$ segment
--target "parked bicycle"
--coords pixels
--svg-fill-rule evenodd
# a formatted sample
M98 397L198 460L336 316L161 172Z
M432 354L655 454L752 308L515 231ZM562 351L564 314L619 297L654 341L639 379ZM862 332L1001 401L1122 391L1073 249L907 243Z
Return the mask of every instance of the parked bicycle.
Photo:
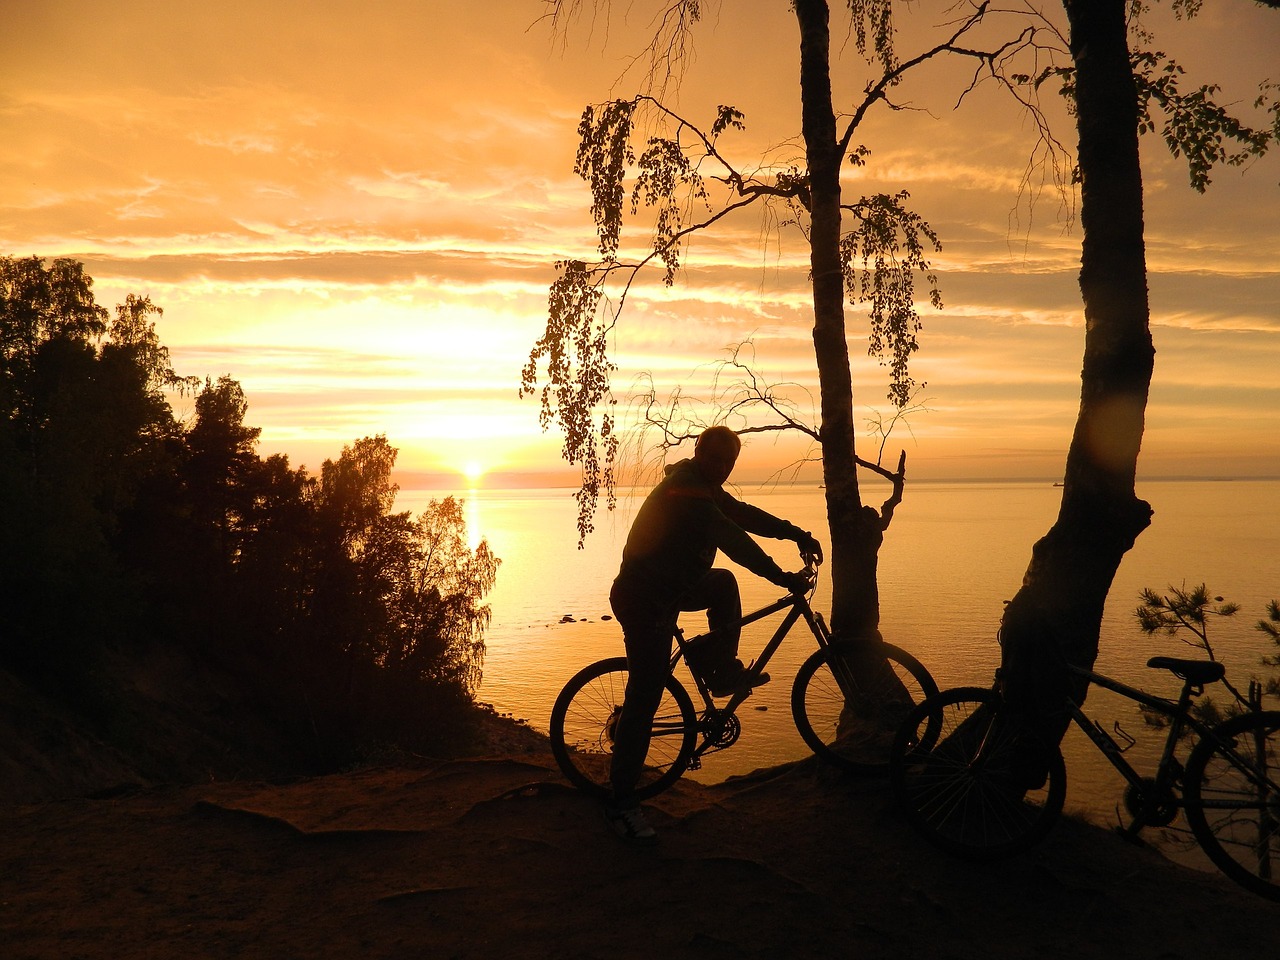
M1147 666L1168 671L1184 682L1177 701L1156 696L1090 670L1068 665L1073 674L1135 702L1168 719L1168 734L1153 776L1141 776L1123 755L1133 738L1122 745L1068 695L1063 709L1127 781L1123 804L1131 822L1121 832L1133 839L1145 826L1170 827L1182 812L1196 842L1227 877L1265 898L1280 900L1280 712L1260 710L1260 696L1252 697L1243 713L1210 726L1192 713L1192 701L1208 685L1224 679L1222 663L1155 656ZM1005 701L999 670L994 688L961 687L932 696L914 709L896 735L892 758L892 782L895 794L911 823L931 842L950 853L973 859L996 859L1022 851L1042 838L1060 815L1066 790L1066 771L1060 748L1040 742L1019 711ZM1195 738L1184 765L1174 753L1187 733ZM1039 757L1041 766L1027 783L1029 757ZM1047 778L1037 782L1047 761Z
M899 721L915 705L938 691L928 670L908 652L887 643L871 650L834 640L822 616L813 611L808 600L816 584L816 560L806 556L807 592L792 592L740 619L740 627L786 611L774 634L747 670L755 681L798 621L804 621L819 647L799 668L792 688L791 705L795 725L808 746L821 757L855 774L887 776L890 744ZM711 634L686 638L678 625L674 630L675 647L661 703L656 713L645 769L636 791L637 799L650 797L674 784L687 770L699 768L705 754L733 746L742 732L737 710L751 694L750 683L721 706L716 704L703 677L687 667L687 653ZM551 748L562 772L577 787L600 798L609 794L609 764L615 728L627 681L627 659L619 655L588 665L567 682L553 705L550 723ZM698 707L675 671L682 660L699 702Z

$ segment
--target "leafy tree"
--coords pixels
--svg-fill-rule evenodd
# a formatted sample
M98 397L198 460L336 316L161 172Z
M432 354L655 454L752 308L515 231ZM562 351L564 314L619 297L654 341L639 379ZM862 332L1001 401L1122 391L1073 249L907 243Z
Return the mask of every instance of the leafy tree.
M330 536L355 552L359 552L373 533L376 523L390 511L399 488L390 479L398 451L388 443L385 435L360 439L353 446L345 447L338 461L326 460L323 464L316 493L318 513Z
M238 500L244 512L239 518L240 541L234 567L237 622L233 629L254 633L265 643L289 652L295 656L306 656L300 645L310 604L312 570L309 562L315 527L309 489L312 482L304 469L293 470L286 456L278 453L264 460L256 459L251 470L244 475Z
M1070 684L1082 700L1088 684L1071 680L1059 666L1062 656L1086 667L1095 662L1105 599L1123 556L1150 522L1151 507L1135 495L1135 477L1154 358L1147 295L1139 135L1155 127L1149 107L1154 103L1166 113L1162 131L1167 144L1186 156L1192 185L1203 190L1212 164L1264 153L1280 131L1254 131L1231 119L1211 98L1213 88L1203 87L1192 97L1182 97L1172 80L1180 71L1174 64L1154 78L1150 67L1165 57L1131 52L1124 5L1063 0L1070 26L1071 67L1059 70L1075 114L1078 137L1077 165L1083 234L1080 285L1086 320L1080 408L1066 461L1061 506L1056 523L1036 545L1021 587L1006 609L1001 628L1003 666L1009 696L1033 708L1060 703L1059 691ZM1054 743L1065 733L1066 720L1053 716L1041 718ZM1223 143L1233 139L1240 147L1232 152ZM1181 6L1192 14L1197 2Z
M1265 636L1269 638L1276 647L1280 647L1280 600L1272 599L1267 606L1267 618L1258 620L1255 625L1256 629ZM1280 668L1280 652L1263 658L1263 662L1268 666ZM1268 687L1268 692L1274 695L1280 695L1280 679L1273 678Z
M42 258L0 258L0 402L3 406L9 451L34 478L38 473L37 457L41 434L48 423L50 405L64 381L55 368L93 359L93 344L106 329L107 313L93 300L92 281L77 262L59 259L46 269Z
M75 261L0 258L0 622L0 661L39 678L78 709L97 703L107 709L121 694L105 692L97 655L108 649L145 652L148 644L168 644L241 677L242 691L328 762L348 762L362 741L432 743L432 726L461 716L480 679L489 609L484 602L499 564L485 543L468 549L461 509L452 499L432 506L418 518L391 512L397 489L390 479L397 451L381 436L359 440L313 477L280 454L261 460L256 451L260 430L247 424L248 398L231 376L203 380L178 375L154 327L161 310L146 298L129 295L111 317L93 299L92 280ZM168 402L173 393L198 390L192 422L179 425Z
M1140 604L1134 612L1141 629L1148 634L1163 633L1203 652L1209 660L1216 661L1218 657L1210 636L1211 619L1234 617L1241 609L1239 604L1225 601L1222 596L1211 596L1204 583L1190 589L1170 586L1167 595L1146 587L1140 594ZM1242 693L1227 676L1222 682L1232 696L1233 701L1223 710L1207 695L1196 702L1194 709L1203 720L1211 723L1244 710L1260 707L1262 695L1280 695L1280 674L1265 678L1251 677L1246 692ZM1280 646L1280 601L1271 600L1267 608L1269 619L1256 621L1254 628ZM1167 719L1153 711L1142 711L1148 722L1158 726ZM1280 657L1263 655L1258 662L1267 667L1280 667Z
M433 502L416 521L408 512L390 513L398 487L390 479L398 451L382 435L357 441L336 461L326 461L314 490L316 517L314 619L327 644L355 652L387 668L428 680L455 684L472 693L479 682L489 610L481 601L494 584L498 562L484 541L473 551L466 546L464 518L459 504L451 498Z
M194 521L208 536L207 574L224 581L241 549L245 523L251 511L251 477L261 466L255 450L261 430L244 424L248 404L241 385L228 376L221 376L215 384L206 378L204 387L196 398L194 420L185 435L187 453L182 472L191 498Z
M768 390L749 391L735 412L761 414L767 419L744 430L800 430L820 447L830 536L833 628L861 637L876 636L880 616L876 576L878 550L905 483L905 455L894 472L857 455L845 301L867 306L871 350L889 369L888 398L901 410L914 394L909 364L921 322L915 307L917 277L929 286L928 300L942 305L926 254L940 246L930 225L906 206L906 193L870 195L850 202L842 198L840 173L844 163L860 164L868 151L853 139L871 109L890 104L890 93L914 68L945 55L973 58L988 70L1003 51L977 51L961 43L980 19L981 7L938 45L901 62L894 53L890 0L856 0L850 4L858 49L879 65L858 105L839 129L832 97L828 3L798 0L792 4L799 30L801 136L805 164L749 173L731 160L724 141L745 123L740 111L724 105L701 127L648 92L585 109L579 127L580 142L575 169L590 185L600 260L562 260L550 292L547 326L522 374L522 394L535 394L541 369L547 378L540 391L542 424L556 423L565 431L564 457L582 466L578 534L587 535L600 493L613 503L613 465L618 446L607 347L637 274L651 264L660 264L666 284L673 283L690 236L747 207L761 204L778 209L775 219L796 224L809 251L814 314L813 341L820 396L821 424L807 424L774 401ZM696 0L663 2L662 34L652 42L652 51L682 50L702 8ZM642 208L652 211L653 233L648 252L633 262L620 256L624 219ZM864 503L858 469L869 469L891 483L892 493L880 509ZM573 18L581 4L567 1L550 4L557 25ZM683 439L668 431L668 442Z
M19 376L23 368L30 368L40 347L46 342L63 338L85 343L96 341L107 329L108 312L96 303L92 291L92 279L84 271L82 263L69 259L57 259L47 268L40 257L17 258L3 257L0 261L0 307L3 311L4 324L0 337L0 355L9 376Z
M577 169L591 183L601 262L563 261L551 293L548 325L523 374L523 389L532 392L539 363L545 360L548 382L542 392L542 422L558 421L566 433L565 457L585 467L580 505L608 488L615 427L609 404L607 342L637 268L657 260L671 281L687 236L760 199L790 201L810 246L821 423L810 435L820 441L832 548L833 625L867 636L876 626L875 560L880 538L901 492L903 461L890 477L895 493L879 511L862 503L855 468L872 466L855 454L842 292L856 303L869 294L872 341L891 370L890 397L900 408L912 394L907 367L918 327L907 279L930 273L923 251L938 239L894 197L867 198L853 206L841 200L839 168L865 155L852 139L868 109L888 100L911 67L939 55L974 58L975 78L1001 83L1031 112L1054 167L1074 172L1080 186L1083 236L1081 287L1086 329L1080 410L1067 458L1059 522L1035 545L1024 583L1003 617L1004 664L1011 694L1033 704L1055 702L1065 678L1046 649L1052 645L1080 664L1094 660L1105 598L1121 558L1149 522L1151 509L1133 491L1153 358L1146 289L1138 135L1158 129L1170 148L1186 157L1192 186L1203 190L1215 163L1237 163L1266 151L1280 132L1273 87L1256 104L1270 109L1272 128L1252 131L1212 101L1217 88L1180 89L1181 68L1157 52L1130 52L1126 14L1140 15L1144 5L1064 0L1069 30L1064 61L1052 49L1062 33L1042 10L1013 11L1031 18L1004 43L982 52L964 47L964 37L979 21L1012 13L977 4L947 42L905 61L895 52L891 2L849 0L858 50L872 50L884 70L839 132L832 107L828 3L800 0L791 4L800 28L802 131L807 166L761 178L744 176L726 158L720 137L743 123L738 111L724 106L702 130L646 96L584 112ZM1075 163L1060 163L1062 150L1035 98L1053 77L1059 80L1077 121L1078 149ZM635 265L619 262L617 237L627 199L633 212L643 204L656 208L652 251ZM695 0L662 2L654 51L682 51L702 6ZM641 105L655 109L676 131L639 149L620 136ZM732 197L693 223L680 218L696 204L674 202L679 187L687 201L704 202L712 180L723 183ZM549 4L558 27L577 15L582 4L565 0ZM621 295L607 302L602 281L621 276ZM779 411L766 391L755 391L762 406ZM1174 3L1183 14L1194 14L1198 2ZM863 227L844 234L844 216ZM590 417L597 405L606 410L598 425ZM629 199L622 187L633 176ZM1019 68L1030 56L1034 70Z
M473 551L467 547L461 501L448 497L440 501L433 500L415 521L404 520L406 540L414 545L399 560L389 602L391 624L382 661L389 667L436 681L456 683L473 692L479 681L484 652L483 633L489 622L489 607L480 602L493 587L499 562L484 540Z
M114 548L120 524L142 484L165 462L167 443L178 433L170 409L153 388L158 365L142 362L141 355L149 345L146 303L130 303L110 325L107 311L95 303L91 279L77 261L56 260L47 268L41 258L0 258L0 528L0 580L10 651L30 665L57 664L60 658L74 660L101 636L128 622L127 579Z

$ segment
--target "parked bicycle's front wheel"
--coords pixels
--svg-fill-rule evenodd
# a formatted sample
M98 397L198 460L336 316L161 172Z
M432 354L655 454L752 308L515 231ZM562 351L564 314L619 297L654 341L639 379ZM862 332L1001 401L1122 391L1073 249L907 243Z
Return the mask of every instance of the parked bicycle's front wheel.
M892 740L903 719L916 705L939 691L930 673L914 656L891 644L880 644L872 652L850 643L834 643L815 652L800 666L792 690L792 712L798 732L818 757L859 776L888 776Z
M1224 721L1198 742L1189 757L1184 781L1184 806L1192 833L1213 862L1232 880L1267 899L1280 900L1280 712L1266 711L1242 714Z
M554 703L550 720L551 751L566 778L585 793L603 799L610 795L610 767L615 727L622 707L628 675L626 657L613 657L588 665L567 682ZM696 713L686 689L672 676L668 676L654 722L648 751L634 797L640 800L656 795L676 782L687 768L695 748L698 730Z
M893 746L892 781L895 796L910 823L930 842L954 855L977 860L994 860L1022 851L1041 839L1060 815L1066 791L1066 771L1060 750L1045 744L1005 707L1000 697L989 689L965 687L945 691L917 706L899 730Z

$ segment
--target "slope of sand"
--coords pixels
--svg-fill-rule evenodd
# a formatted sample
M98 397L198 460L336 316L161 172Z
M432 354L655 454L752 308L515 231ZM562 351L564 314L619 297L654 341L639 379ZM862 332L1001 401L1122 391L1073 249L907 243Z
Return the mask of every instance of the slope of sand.
M248 782L136 789L116 796L0 807L0 955L8 960L85 958L558 958L965 958L1175 958L1225 960L1275 956L1280 939L1280 905L1256 898L1216 875L1186 870L1097 828L1064 820L1039 849L998 866L958 863L930 849L892 812L884 783L849 781L810 761L710 788L686 781L648 806L662 841L650 848L631 846L608 831L595 804L565 785L549 755L533 747L499 756L401 765L274 785Z

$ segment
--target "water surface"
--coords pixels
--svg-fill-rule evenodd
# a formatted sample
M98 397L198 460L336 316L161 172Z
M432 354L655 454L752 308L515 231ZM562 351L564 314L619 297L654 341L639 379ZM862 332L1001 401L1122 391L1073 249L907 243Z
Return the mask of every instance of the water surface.
M964 684L989 685L999 656L996 634L1004 602L1016 593L1033 545L1054 523L1062 491L1048 482L918 482L909 486L879 555L882 633L923 660L943 688ZM622 653L621 632L609 616L608 591L637 499L623 496L615 513L602 515L583 549L578 549L571 489L463 491L470 534L485 537L503 562L490 600L493 614L480 699L546 731L552 702L566 680L589 661ZM1132 614L1141 588L1201 583L1245 608L1232 620L1212 623L1213 639L1232 679L1245 683L1262 655L1276 652L1253 626L1280 591L1280 480L1148 481L1137 492L1152 504L1156 516L1118 571L1106 610L1098 669L1159 694L1175 696L1179 682L1144 665L1151 655L1197 656L1174 637L1142 635ZM732 749L708 756L696 779L709 782L807 754L792 724L789 703L792 676L814 644L806 631L797 628L770 665L773 680L741 708L742 738ZM1068 806L1111 822L1124 782L1074 729L1065 744L1069 773ZM823 491L813 486L761 490L741 486L738 495L825 538ZM1140 770L1152 768L1160 745L1129 703L1104 691L1091 695L1089 709L1110 729L1115 720L1140 743L1129 755ZM738 568L748 610L776 598L779 589ZM761 541L786 570L799 566L792 543ZM742 654L748 661L772 631L765 625L743 634ZM438 492L404 491L398 507L417 510ZM817 610L829 609L829 583L822 579L813 602Z

